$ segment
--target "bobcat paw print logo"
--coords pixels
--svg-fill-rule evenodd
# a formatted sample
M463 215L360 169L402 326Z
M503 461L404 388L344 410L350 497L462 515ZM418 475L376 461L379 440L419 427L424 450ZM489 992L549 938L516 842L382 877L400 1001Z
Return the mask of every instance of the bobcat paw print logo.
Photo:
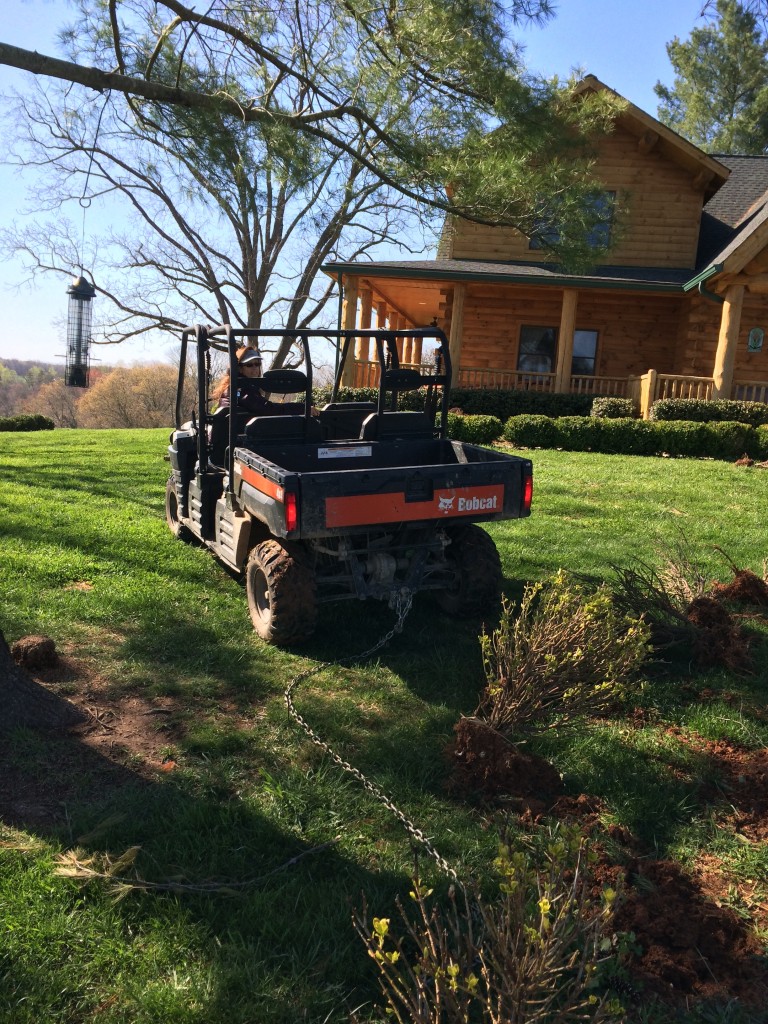
M441 512L447 512L452 510L454 502L454 497L440 497L439 500L438 510Z

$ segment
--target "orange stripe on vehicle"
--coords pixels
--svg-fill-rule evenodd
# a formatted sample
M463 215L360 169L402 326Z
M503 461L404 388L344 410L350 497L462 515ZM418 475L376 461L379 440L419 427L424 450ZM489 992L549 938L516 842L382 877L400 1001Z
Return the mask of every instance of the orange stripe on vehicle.
M426 501L406 502L404 492L331 498L326 499L326 528L417 520L449 518L467 516L479 516L503 511L504 497L504 485L437 490L431 500Z
M261 492L281 502L284 500L284 491L283 487L268 479L251 468L240 463L235 463L235 469L241 476L243 480Z

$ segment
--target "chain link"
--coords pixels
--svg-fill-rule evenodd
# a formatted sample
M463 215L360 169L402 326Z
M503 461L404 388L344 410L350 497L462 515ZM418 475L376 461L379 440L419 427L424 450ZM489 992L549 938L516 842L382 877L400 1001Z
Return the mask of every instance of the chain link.
M327 668L341 666L353 661L366 660L390 642L394 636L401 632L406 618L412 606L413 592L409 590L400 590L390 598L390 605L398 616L393 627L371 647L362 653L346 656L333 662L324 662L295 676L284 690L284 698L288 712L293 721L302 729L312 742L326 753L337 766L360 782L364 789L387 808L402 825L413 841L423 847L438 866L454 883L459 881L457 873L435 847L430 840L395 804L378 785L366 778L362 771L343 759L327 742L320 737L297 710L293 700L294 693L300 685Z

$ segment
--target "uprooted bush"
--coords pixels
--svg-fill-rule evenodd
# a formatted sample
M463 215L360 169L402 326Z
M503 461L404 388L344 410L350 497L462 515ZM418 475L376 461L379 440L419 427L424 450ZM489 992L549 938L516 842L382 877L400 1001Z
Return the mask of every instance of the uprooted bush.
M386 1001L386 1018L404 1024L545 1024L565 1024L572 1021L598 1022L619 1019L624 1011L604 986L615 958L616 937L610 934L616 890L596 890L589 867L593 857L581 836L571 829L551 833L542 864L528 851L514 851L502 843L497 860L498 892L492 899L466 888L453 889L442 905L416 882L410 894L413 905L406 909L398 899L399 922L395 928L390 918L373 918L369 924L366 910L355 916L355 926L377 968L380 986Z
M717 665L736 672L749 670L750 662L748 643L743 631L725 606L730 603L741 603L763 607L768 605L768 584L753 573L730 564L734 577L730 585L710 580L692 557L684 539L664 555L658 568L638 560L628 567L612 566L613 578L610 583L617 605L629 615L641 615L649 628L652 647L658 655L668 652L682 652L694 663L704 668Z
M594 590L560 572L546 582L527 585L517 615L511 602L504 601L498 628L480 637L486 684L475 716L491 728L514 741L555 728L562 729L588 716L604 713L637 676L650 651L648 627L639 614L631 615L617 609L605 584Z

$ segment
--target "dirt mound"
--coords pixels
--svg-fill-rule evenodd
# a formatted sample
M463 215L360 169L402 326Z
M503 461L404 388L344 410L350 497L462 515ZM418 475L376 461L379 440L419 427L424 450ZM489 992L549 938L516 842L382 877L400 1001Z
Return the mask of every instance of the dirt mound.
M724 601L742 605L761 607L768 607L768 585L765 581L749 570L739 570L734 572L734 579L728 584L717 582L713 583L711 590L712 597L719 601Z
M462 718L455 727L456 738L448 749L454 768L451 788L460 794L490 801L501 799L519 802L522 809L541 814L563 790L563 783L560 775L550 763L532 754L524 753L478 718Z
M46 636L36 635L32 635L21 638L11 645L11 654L15 662L24 668L33 670L54 667L58 664L58 656L54 640Z
M748 1006L764 1006L768 995L768 973L759 943L732 909L718 906L706 898L698 882L684 873L678 865L669 861L644 862L638 873L629 878L624 900L618 909L614 924L618 930L633 933L641 950L634 958L631 970L634 977L642 982L644 989L674 1000L689 997L723 1000L738 999Z
M720 602L711 597L702 596L692 601L685 612L686 617L697 630L693 642L693 649L697 662L703 666L721 665L734 671L746 671L750 663L747 642L740 628Z

